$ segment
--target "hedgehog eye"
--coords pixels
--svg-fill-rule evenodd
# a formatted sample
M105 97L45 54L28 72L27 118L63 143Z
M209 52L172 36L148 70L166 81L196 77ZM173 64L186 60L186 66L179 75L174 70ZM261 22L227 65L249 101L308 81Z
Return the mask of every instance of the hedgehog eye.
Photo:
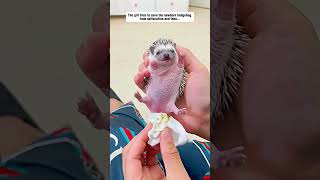
M176 52L174 50L170 50L171 54L172 53Z
M160 55L160 52L157 52L156 55Z

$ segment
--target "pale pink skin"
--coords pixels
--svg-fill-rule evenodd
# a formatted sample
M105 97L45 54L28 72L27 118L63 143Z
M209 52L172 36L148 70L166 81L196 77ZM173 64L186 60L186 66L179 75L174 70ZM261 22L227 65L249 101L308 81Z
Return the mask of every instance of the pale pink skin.
M176 105L176 100L178 96L180 83L182 79L183 75L184 63L183 59L176 57L176 59L162 62L155 60L152 55L149 56L150 62L148 68L150 73L150 77L148 81L148 87L146 91L146 96L141 96L139 92L135 92L135 97L141 102L145 104L151 112L156 113L174 113L177 115L182 115L187 112L186 108L179 109Z

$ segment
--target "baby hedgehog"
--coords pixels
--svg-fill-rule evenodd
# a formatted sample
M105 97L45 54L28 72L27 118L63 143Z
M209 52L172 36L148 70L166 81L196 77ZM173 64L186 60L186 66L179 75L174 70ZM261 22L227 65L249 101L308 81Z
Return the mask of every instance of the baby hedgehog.
M186 108L178 109L175 104L177 99L183 96L184 89L186 84L186 79L187 73L184 68L184 63L182 58L180 58L176 50L176 44L172 40L168 39L158 39L149 47L148 51L148 57L150 62L148 66L148 69L150 73L150 77L146 81L146 85L144 91L147 95L142 97L139 92L135 92L135 97L141 102L145 104L151 112L158 113L174 113L177 115L181 115L186 113Z

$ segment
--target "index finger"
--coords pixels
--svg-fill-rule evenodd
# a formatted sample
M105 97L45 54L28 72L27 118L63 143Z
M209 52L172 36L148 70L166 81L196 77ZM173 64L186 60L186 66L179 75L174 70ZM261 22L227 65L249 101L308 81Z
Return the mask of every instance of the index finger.
M130 150L127 157L130 159L139 159L140 161L141 156L144 152L148 141L149 140L148 135L149 130L151 130L152 126L152 124L150 123L135 137L134 138L129 144L130 146Z
M148 52L144 52L143 57L144 62L144 66L147 67L149 65L149 61L150 61L148 57Z

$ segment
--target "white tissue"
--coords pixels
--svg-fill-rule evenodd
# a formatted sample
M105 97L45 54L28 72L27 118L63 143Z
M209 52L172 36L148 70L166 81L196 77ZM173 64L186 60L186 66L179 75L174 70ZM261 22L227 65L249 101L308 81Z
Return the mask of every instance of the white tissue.
M148 132L149 141L148 142L149 145L154 146L160 143L160 135L161 131L167 127L171 129L174 142L175 146L179 146L183 145L188 142L188 135L183 126L176 120L171 117L170 118L166 115L168 114L160 113L151 113L151 117L149 118L151 122L153 125L152 129Z

